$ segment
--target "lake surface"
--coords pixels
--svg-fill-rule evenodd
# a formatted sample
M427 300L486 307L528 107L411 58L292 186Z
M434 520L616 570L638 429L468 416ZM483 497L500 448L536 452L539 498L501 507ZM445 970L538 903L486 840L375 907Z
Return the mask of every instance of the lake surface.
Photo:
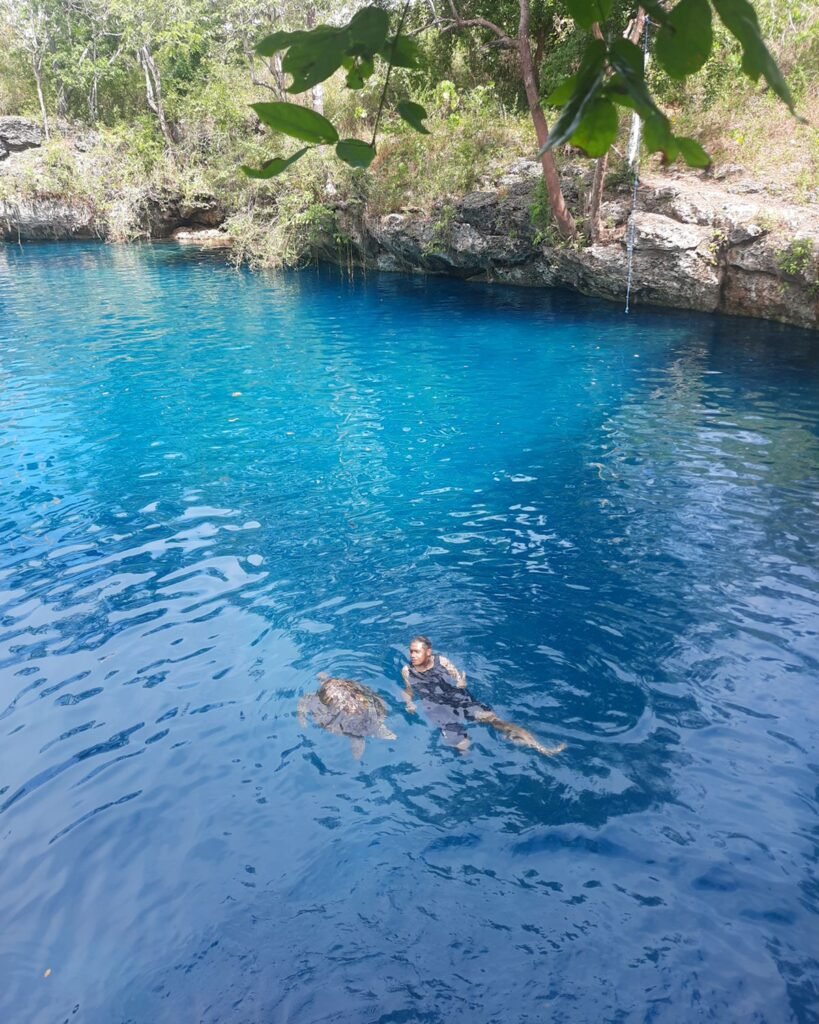
M604 1022L815 1022L819 1013L819 685L819 335L757 322L611 306L572 295L378 275L346 281L331 271L256 277L174 248L71 245L0 248L0 1019L6 1024L285 1024L600 1024ZM547 759L475 724L468 757L448 748L433 723L404 711L398 678L410 637L419 631L466 671L474 697L566 752ZM357 678L384 696L395 741L371 740L357 763L346 739L297 722L296 705L320 671Z

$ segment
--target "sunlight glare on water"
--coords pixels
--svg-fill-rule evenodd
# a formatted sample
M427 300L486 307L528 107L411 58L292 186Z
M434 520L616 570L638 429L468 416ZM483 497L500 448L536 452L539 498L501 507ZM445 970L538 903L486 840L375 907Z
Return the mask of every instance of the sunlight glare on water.
M7 1024L177 1024L181 1021L314 1024L528 1024L532 1022L812 1022L819 1013L817 670L819 666L819 336L767 323L615 307L575 296L399 276L344 278L330 271L257 277L172 247L73 245L0 249L0 1019ZM399 675L409 638L419 631L466 671L473 696L565 752L550 760L473 724L469 757L453 752L430 721L404 712ZM359 762L345 739L297 722L296 704L323 671L360 680L386 699L394 740L370 739Z

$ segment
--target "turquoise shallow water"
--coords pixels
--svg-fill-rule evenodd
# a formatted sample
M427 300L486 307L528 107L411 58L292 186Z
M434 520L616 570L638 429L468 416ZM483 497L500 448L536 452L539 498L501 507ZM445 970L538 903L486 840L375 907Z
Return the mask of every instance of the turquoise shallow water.
M819 336L768 324L638 309L633 314L574 296L388 276L346 281L329 271L264 278L168 247L123 248L79 244L0 249L0 1019L8 1024L218 1022L516 1024L527 1022L814 1022L819 1012L817 669L819 665ZM559 759L545 759L475 725L468 758L446 748L433 724L404 714L397 680L408 638L419 630L466 670L474 696L547 741L569 744ZM386 698L396 741L371 741L357 764L345 740L297 723L295 705L322 670L359 678Z

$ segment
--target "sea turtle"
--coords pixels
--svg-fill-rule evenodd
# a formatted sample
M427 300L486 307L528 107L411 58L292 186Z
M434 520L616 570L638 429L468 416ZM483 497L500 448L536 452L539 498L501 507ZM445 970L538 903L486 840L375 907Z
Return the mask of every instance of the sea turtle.
M349 738L354 758L358 760L363 754L366 738L395 739L396 735L383 724L388 710L384 701L368 687L354 680L330 677L323 673L317 677L322 681L318 692L301 697L298 706L298 717L302 726L306 725L308 715L312 715L315 724L331 733L344 735Z

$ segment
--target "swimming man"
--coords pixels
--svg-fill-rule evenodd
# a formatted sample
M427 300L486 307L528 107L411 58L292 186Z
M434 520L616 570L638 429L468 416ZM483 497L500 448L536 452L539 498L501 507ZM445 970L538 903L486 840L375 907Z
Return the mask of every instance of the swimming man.
M552 756L565 749L565 743L553 748L544 747L529 731L501 719L488 707L475 701L466 688L466 678L447 658L434 654L430 640L423 636L414 636L409 645L409 664L401 668L405 687L403 696L407 711L411 714L417 713L414 698L416 692L422 702L428 718L440 726L445 743L465 754L470 745L464 722L473 721L491 726L515 743L533 748L543 755Z

